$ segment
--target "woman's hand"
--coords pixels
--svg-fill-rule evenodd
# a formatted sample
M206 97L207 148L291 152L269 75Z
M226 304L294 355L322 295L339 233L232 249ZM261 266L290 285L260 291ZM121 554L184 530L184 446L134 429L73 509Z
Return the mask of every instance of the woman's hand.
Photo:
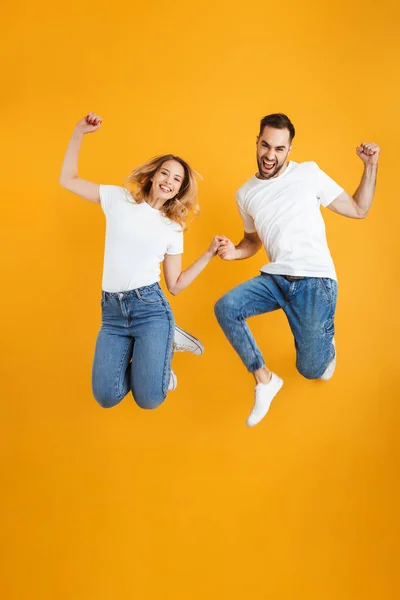
M81 133L83 135L94 132L99 129L102 123L102 119L97 114L93 113L89 113L88 115L83 118L77 123L75 128L75 132Z
M224 247L229 241L225 236L221 236L217 235L215 236L214 236L213 240L210 246L207 251L207 255L208 254L212 257L213 257L219 252L220 248Z
M218 250L218 254L220 258L227 261L231 261L236 259L237 255L236 248L232 241L227 238L224 238L224 243L219 246Z

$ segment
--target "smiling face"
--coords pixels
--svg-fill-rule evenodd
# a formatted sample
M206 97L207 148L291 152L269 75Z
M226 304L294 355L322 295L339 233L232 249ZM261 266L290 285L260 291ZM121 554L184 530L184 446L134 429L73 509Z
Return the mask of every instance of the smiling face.
M270 179L279 175L285 167L287 157L291 149L290 134L288 129L277 129L269 126L265 126L262 133L257 139L257 162L259 171L258 176L261 179Z
M179 193L185 174L183 166L178 162L174 160L166 160L156 171L152 179L151 196L155 199L162 199L164 202L173 198Z

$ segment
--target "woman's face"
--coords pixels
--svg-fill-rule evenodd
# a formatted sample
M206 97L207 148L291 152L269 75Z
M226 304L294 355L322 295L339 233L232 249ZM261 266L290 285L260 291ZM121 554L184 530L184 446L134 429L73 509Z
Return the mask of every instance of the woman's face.
M166 201L176 196L180 190L185 174L183 166L178 162L174 160L167 160L161 165L152 178L152 189L153 197L161 198Z

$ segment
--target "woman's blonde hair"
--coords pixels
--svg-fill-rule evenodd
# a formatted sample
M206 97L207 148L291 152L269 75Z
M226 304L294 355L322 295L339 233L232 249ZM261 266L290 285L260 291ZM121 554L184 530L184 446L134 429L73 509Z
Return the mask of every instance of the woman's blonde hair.
M181 164L184 170L184 175L180 189L177 195L166 202L161 209L162 214L181 225L183 230L187 229L186 221L190 212L196 217L199 213L199 206L197 202L197 179L202 177L188 165L188 163L179 157L171 154L154 157L147 162L135 168L129 176L127 182L127 186L135 201L139 203L146 201L149 196L152 184L152 178L165 161L173 160Z

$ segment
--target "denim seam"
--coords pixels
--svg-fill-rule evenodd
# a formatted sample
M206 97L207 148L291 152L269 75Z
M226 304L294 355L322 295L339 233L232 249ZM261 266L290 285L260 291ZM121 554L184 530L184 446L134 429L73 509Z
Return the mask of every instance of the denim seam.
M118 392L121 387L121 381L122 365L123 365L130 346L132 342L129 339L127 342L126 349L121 359L120 363L118 367L118 371L116 381L116 395L120 402L124 397L125 396Z
M328 289L325 282L324 283L323 278L319 278L319 280L321 283L327 296L328 300L332 306L332 294Z
M257 359L256 350L258 349L255 340L254 336L249 334L249 332L246 327L242 327L243 330L252 349L254 355L252 364L258 364ZM243 308L239 316L239 319L242 323L252 316L256 316L258 313L250 314L245 318L242 313L245 307L249 305L248 302ZM265 366L264 360L261 365L255 369L253 368L248 368L249 372L253 372Z
M174 328L172 324L171 314L167 306L167 301L162 298L161 301L166 309L167 316L169 321L169 330L167 344L166 353L164 361L164 365L162 387L162 392L165 400L167 394L169 381L167 383L168 367L171 363L171 352L170 348L172 347L172 340Z
M144 300L143 299L138 289L135 290L138 300L139 298L139 301L146 305L152 306L150 305L157 305L163 303L163 299L161 297L159 301L155 302L147 302ZM158 290L153 290L157 293L158 293Z

